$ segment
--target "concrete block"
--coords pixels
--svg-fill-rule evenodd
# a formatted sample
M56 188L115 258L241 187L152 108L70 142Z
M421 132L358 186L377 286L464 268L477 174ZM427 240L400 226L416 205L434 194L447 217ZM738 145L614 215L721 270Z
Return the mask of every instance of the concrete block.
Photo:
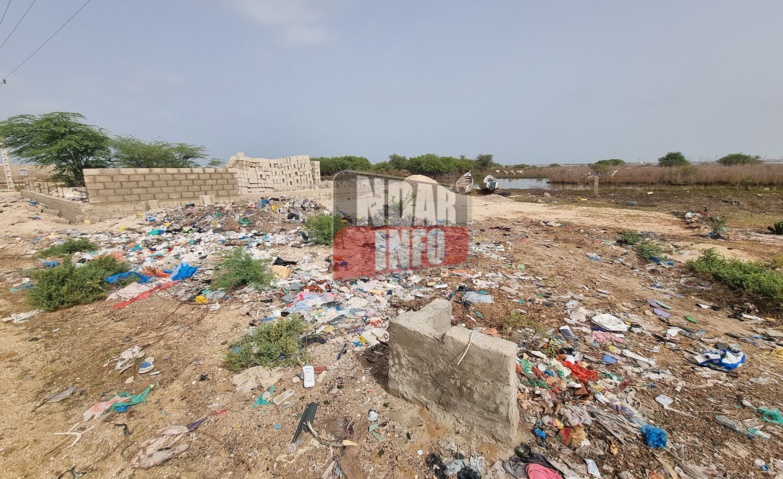
M143 175L145 180L148 181L156 181L160 180L160 175L158 174L147 174Z
M136 171L137 174L147 174L151 172L151 169L149 168L137 168Z
M90 176L94 176L100 174L100 169L85 169L83 170L83 174L85 177L85 181L87 181L87 177Z
M125 190L138 187L138 182L137 182L130 180L131 181L124 182L122 183L121 188Z
M121 195L110 195L112 196L107 196L106 199L109 202L121 202L125 201L123 196Z
M194 183L195 182L191 179L184 179L180 181L180 184L183 186L192 186ZM185 177L190 177L191 175L185 175L187 176ZM196 176L198 175L193 175L191 176Z
M153 200L155 196L154 193L145 193L139 195L141 201L152 200Z
M181 186L181 182L178 180L171 180L167 181L167 186L171 187L180 186Z
M169 199L169 193L161 192L155 192L154 195L155 200L164 200Z
M133 175L137 173L136 169L134 168L121 168L120 167L119 172L121 175Z
M166 174L170 174L179 173L179 169L177 168L166 168L164 169L157 169L162 171L160 172L165 172Z
M169 192L168 195L169 195L169 199L181 199L182 197L182 193L180 192Z
M170 181L174 180L174 175L170 174L162 174L157 176L159 176L159 178L157 179L161 180Z
M137 195L130 194L132 195L123 195L123 201L130 202L135 202L140 201L140 195L136 194Z
M132 174L134 175L130 175L130 181L134 181L136 182L140 181L144 181L144 175L138 174Z
M181 192L187 192L192 187L186 186L175 186L177 187L169 188L170 191Z
M152 199L147 202L147 209L150 210L156 210L160 208L157 200Z
M167 181L164 181L160 180L158 181L153 181L153 187L158 188L167 186Z
M114 180L113 176L105 175L101 174L93 178L97 182L108 183L112 183L115 181ZM97 170L100 171L102 170Z
M208 206L212 204L212 197L209 195L202 195L201 197L201 201L204 206Z
M436 421L445 425L489 437L509 445L515 444L519 417L516 396L518 381L516 374L516 345L512 342L486 335L463 328L451 327L451 302L441 299L437 299L419 311L402 313L389 324L390 346L389 375L389 391L409 401L427 406Z
M137 183L139 188L146 188L154 186L152 181L140 181L138 182Z

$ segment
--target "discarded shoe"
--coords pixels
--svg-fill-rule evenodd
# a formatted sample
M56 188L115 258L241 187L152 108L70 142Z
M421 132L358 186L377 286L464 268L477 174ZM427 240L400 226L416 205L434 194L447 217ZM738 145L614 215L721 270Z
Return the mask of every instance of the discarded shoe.
M154 368L154 357L147 357L142 363L139 369L139 374L144 374L149 372L153 370Z

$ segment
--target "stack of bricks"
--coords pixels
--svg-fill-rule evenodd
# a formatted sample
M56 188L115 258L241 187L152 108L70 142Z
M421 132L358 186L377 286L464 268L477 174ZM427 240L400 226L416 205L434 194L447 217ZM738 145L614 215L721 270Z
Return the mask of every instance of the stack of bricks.
M232 172L225 168L121 168L117 169L85 169L83 173L90 204L105 203L123 203L156 200L164 201L194 200L206 195L213 197L232 197L238 194L237 180Z
M302 155L276 159L253 158L245 156L241 151L230 158L227 166L236 176L240 194L256 194L261 193L317 189L320 185L320 161L311 161L308 155Z

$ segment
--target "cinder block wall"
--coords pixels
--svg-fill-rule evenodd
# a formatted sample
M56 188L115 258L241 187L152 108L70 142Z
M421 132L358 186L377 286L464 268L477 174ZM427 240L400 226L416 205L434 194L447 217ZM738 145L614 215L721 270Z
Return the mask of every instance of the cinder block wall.
M79 202L51 196L27 190L21 190L22 197L30 199L39 203L43 212L55 215L68 220L72 223L83 222L90 209L89 205Z
M388 327L390 352L388 391L413 402L426 406L436 421L444 425L489 437L508 445L515 444L520 412L516 403L518 380L516 373L516 344L463 328L451 326L451 303L444 299L438 299L418 311L403 312Z
M311 161L308 155L293 156L275 159L255 158L246 156L242 151L228 159L227 167L236 175L240 194L262 194L276 192L316 189L320 187L320 161Z
M84 169L84 176L90 204L143 202L150 200L194 200L204 195L215 197L230 197L238 195L237 178L226 168L116 168L114 169Z

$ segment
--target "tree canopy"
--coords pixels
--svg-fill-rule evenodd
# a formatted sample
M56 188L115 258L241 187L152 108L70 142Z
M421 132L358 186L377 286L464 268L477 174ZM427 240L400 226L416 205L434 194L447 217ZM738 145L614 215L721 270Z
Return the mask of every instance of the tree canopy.
M749 155L742 153L733 153L720 158L717 162L722 165L729 166L746 165L750 165L762 163L761 156L755 156Z
M16 115L0 123L0 135L12 155L23 162L53 167L55 179L63 181L66 186L84 186L83 168L103 168L111 166L110 148L111 138L103 129L83 122L84 116L77 113L53 112L40 115Z
M690 163L681 152L669 152L663 157L659 158L658 162L659 166L667 167L671 167L684 166L691 164Z
M331 157L317 157L311 158L311 161L320 161L321 175L333 175L342 171L350 170L357 171L368 171L372 169L372 165L367 158L359 156L352 156Z
M195 160L207 157L205 147L181 143L170 143L159 140L155 140L147 142L131 136L118 136L111 141L117 166L128 168L190 168L199 166Z

